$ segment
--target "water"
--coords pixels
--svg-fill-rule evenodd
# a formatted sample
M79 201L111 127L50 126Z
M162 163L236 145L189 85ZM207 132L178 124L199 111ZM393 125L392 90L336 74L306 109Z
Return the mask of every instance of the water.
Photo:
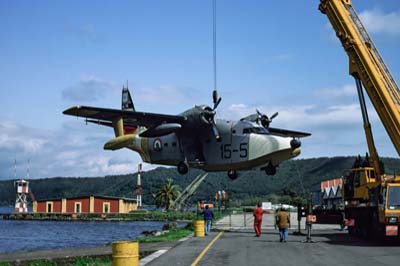
M128 222L110 222L102 221L96 222L94 221L90 222L76 221L72 222L64 221L28 221L0 220L0 253L7 253L21 251L65 248L78 247L85 247L109 244L114 241L125 240L133 240L143 235L141 233L146 230L161 230L164 222L149 221L141 222L136 221ZM181 223L177 226L182 226L185 224Z
M15 208L16 207L10 206L0 206L0 213L10 213L14 212Z
M0 213L13 213L15 211L15 207L13 206L0 206ZM32 207L30 206L28 206L28 212L32 212Z

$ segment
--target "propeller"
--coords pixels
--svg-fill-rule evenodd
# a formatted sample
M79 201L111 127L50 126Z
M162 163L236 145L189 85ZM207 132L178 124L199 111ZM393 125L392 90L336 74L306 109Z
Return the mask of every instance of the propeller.
M213 109L213 111L216 110L216 109L220 103L222 99L220 98L222 97L218 97L218 93L215 89L212 94L214 106Z
M278 116L278 112L274 113L270 118L266 115L261 113L258 109L256 109L257 115L258 115L257 120L262 123L261 124L263 127L268 129L270 124L274 118Z
M215 89L212 94L213 100L214 105L213 108L207 106L203 111L202 115L207 122L209 124L213 127L212 128L214 135L217 140L220 140L220 136L218 130L216 126L215 119L216 109L220 103L222 99L221 97L218 97L218 93Z

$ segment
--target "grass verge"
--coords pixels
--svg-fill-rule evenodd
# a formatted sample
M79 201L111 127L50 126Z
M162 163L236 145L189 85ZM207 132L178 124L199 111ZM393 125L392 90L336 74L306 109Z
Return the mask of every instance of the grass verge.
M39 260L29 261L17 262L19 261L13 262L0 262L0 266L110 266L112 262L111 256L98 256L94 257L80 257L64 259L48 260Z
M101 256L79 257L62 259L48 260L38 260L18 262L0 262L0 266L112 266L112 256L105 255L107 256ZM139 252L139 260L149 255L154 252Z
M143 243L162 242L169 242L176 241L193 233L193 230L187 229L173 229L168 232L162 235L158 236L143 237L138 239L139 243Z

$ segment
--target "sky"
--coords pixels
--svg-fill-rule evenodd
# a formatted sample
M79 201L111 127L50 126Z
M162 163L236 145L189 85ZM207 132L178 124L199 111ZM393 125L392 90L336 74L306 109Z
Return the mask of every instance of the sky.
M128 81L136 109L149 112L177 114L198 104L212 104L213 77L212 0L77 1L0 1L0 180L14 178L14 158L17 162L17 177L26 177L29 162L29 178L65 176L100 176L135 172L141 158L130 150L104 151L102 145L113 137L113 129L86 124L82 120L62 115L62 111L71 106L80 105L120 108L122 86ZM295 1L239 1L217 0L217 88L222 100L217 113L218 118L239 119L254 112L256 108L267 114L280 113L271 124L275 127L311 132L312 136L302 140L302 153L298 158L349 156L366 153L367 149L354 79L348 74L348 58L328 21L327 17L318 11L319 0ZM354 6L396 80L400 80L400 0L352 0ZM399 157L371 105L367 99L376 145L380 156ZM150 169L155 166L145 164L143 169Z

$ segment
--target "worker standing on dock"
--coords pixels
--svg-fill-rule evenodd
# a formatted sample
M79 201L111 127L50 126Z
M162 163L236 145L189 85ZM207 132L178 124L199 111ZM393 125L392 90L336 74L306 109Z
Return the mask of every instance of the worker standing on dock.
M280 242L287 242L288 238L288 229L290 222L290 213L287 212L285 207L282 207L278 212L276 218L276 223L279 229Z
M205 208L203 212L203 215L205 223L205 235L208 235L209 231L210 232L212 221L214 217L214 215L211 209L210 210L208 205L205 205Z
M259 202L253 213L254 219L254 224L255 236L258 237L261 235L261 227L262 221L263 211L261 207L261 202Z

